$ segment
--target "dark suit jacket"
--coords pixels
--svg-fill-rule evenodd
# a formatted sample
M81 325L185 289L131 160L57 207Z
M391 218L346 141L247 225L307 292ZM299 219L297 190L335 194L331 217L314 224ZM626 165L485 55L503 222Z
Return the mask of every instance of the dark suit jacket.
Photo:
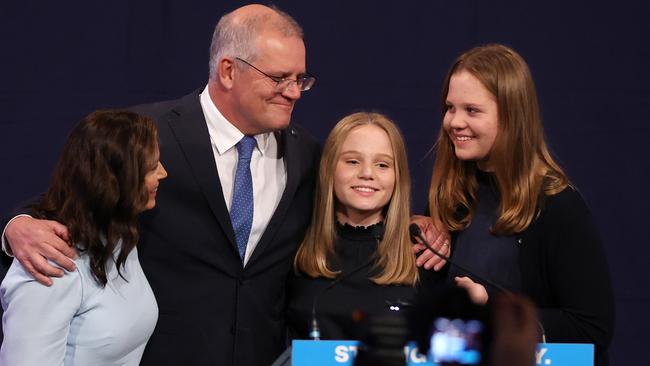
M285 285L297 247L302 239L311 216L312 200L320 150L317 142L299 127L291 126L277 134L287 169L287 184L279 204L246 267L242 267L229 215L222 192L205 119L201 108L198 91L177 100L133 107L134 111L156 119L159 129L161 161L170 175L159 186L156 208L143 214L139 253L142 266L158 301L159 319L144 355L141 365L235 365L258 366L268 365L285 349Z

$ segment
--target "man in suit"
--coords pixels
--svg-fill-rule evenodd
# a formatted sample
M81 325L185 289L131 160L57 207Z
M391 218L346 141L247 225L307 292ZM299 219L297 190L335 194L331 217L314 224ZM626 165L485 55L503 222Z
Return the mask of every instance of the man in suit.
M285 348L285 286L295 252L309 223L319 155L319 145L299 127L289 123L294 104L315 80L306 73L304 44L301 27L286 13L260 5L247 5L223 16L215 28L210 53L210 76L206 87L177 100L138 106L131 110L153 117L158 122L161 158L170 176L157 191L158 207L142 215L139 249L141 263L156 296L159 308L159 320L142 359L142 365L269 365ZM64 276L63 270L48 263L48 259L71 271L75 269L71 259L76 254L67 244L67 229L58 222L18 216L6 225L3 237L3 249L10 251L39 282L49 286L53 277ZM240 168L240 141L253 141L251 155L245 159L250 180L246 190L237 184ZM417 220L439 251L448 237L433 230L429 220ZM445 263L428 250L418 256L418 265L438 269ZM424 250L416 244L414 251Z
M216 26L211 46L210 77L206 87L180 99L134 107L134 111L150 116L158 122L161 158L169 174L169 179L159 187L157 209L143 215L139 250L141 263L156 296L159 308L159 319L142 361L143 365L268 365L285 349L285 282L297 247L309 222L319 154L318 144L299 127L289 124L293 105L315 81L306 72L304 43L300 26L286 13L260 5L248 5L225 15ZM73 257L64 241L67 237L65 228L55 222L19 217L9 223L5 234L16 257L41 282L50 284L48 276L64 275L61 270L48 265L45 258L49 258L73 271L74 267L66 257ZM250 141L248 153L242 152L243 140Z

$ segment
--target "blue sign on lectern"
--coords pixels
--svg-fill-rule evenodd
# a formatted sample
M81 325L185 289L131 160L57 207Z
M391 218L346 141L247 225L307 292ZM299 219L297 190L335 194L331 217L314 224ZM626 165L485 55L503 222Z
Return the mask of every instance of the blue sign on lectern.
M292 366L352 366L359 345L359 341L347 341L337 340L319 341L295 340L292 344ZM538 345L535 357L536 365L545 366L594 366L594 346L590 344L574 344L546 343ZM407 366L433 366L438 365L430 359L420 354L414 342L409 342L404 348Z

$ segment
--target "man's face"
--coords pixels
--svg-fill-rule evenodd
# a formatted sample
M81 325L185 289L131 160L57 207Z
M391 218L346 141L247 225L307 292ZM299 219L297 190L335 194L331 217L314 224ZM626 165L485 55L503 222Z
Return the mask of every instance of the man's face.
M234 106L238 115L237 127L244 133L249 135L275 131L286 128L289 124L294 104L301 97L301 92L294 82L284 90L277 88L277 83L243 62L236 61L237 76L232 88ZM275 32L263 31L259 36L256 42L258 54L254 60L246 60L263 72L272 76L296 79L305 74L306 70L305 61L305 47L302 39L295 37L285 37Z

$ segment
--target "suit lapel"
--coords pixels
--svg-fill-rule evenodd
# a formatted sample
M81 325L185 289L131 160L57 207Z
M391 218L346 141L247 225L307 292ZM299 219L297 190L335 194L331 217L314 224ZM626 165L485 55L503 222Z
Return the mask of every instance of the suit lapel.
M223 195L206 122L197 94L194 93L183 98L178 105L170 113L168 119L169 126L173 132L186 160L210 207L217 220L234 248L236 248L235 236Z
M292 202L304 170L300 156L301 152L299 148L299 136L297 131L290 126L276 135L280 144L287 171L287 181L286 186L279 203L249 261L247 267L254 263L263 253L272 241L277 231L284 222L284 217Z

